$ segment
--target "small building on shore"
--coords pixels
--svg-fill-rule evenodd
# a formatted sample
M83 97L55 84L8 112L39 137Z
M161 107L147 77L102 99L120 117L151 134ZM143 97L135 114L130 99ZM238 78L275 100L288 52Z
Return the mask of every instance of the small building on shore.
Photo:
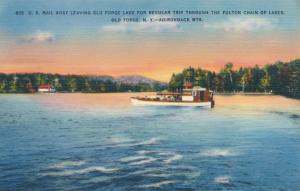
M55 93L56 92L55 88L51 85L40 85L38 88L38 92L41 93Z

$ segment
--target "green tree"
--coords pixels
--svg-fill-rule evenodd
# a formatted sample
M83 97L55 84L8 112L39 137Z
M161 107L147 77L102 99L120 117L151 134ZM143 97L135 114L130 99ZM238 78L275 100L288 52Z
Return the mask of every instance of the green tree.
M297 98L300 98L300 60L294 60L296 61L292 61L289 66L290 73L289 78L289 83L288 90L289 96Z
M16 81L11 81L9 84L9 91L7 92L12 93L17 93L17 85Z
M58 76L56 76L54 80L54 84L53 82L54 86L54 87L57 91L61 91L62 89L62 85Z
M182 75L183 75L183 79L185 82L189 82L194 83L195 81L195 69L191 67L188 68L183 70Z
M85 79L84 82L84 87L83 91L86 92L93 92L91 87L90 82L88 79Z
M262 88L265 92L269 90L270 84L270 79L271 79L267 71L264 71L264 74L260 81L260 84L261 90Z
M234 90L233 77L233 64L231 63L227 63L223 69L221 69L220 73L222 80L223 78L224 90L227 91L232 91Z
M224 83L225 85L225 80L223 76L223 75L218 74L216 77L216 92L224 92L225 90L225 86Z
M72 77L71 78L68 82L68 86L69 86L71 92L73 92L77 91L77 83L76 78Z
M30 93L36 92L35 91L33 87L32 83L30 79L29 78L26 82L25 88L25 92Z
M182 91L183 83L184 85L184 78L183 74L179 73L180 74L173 74L170 81L169 85L169 89L173 91Z
M5 89L5 82L6 81L2 80L0 82L0 93L5 93L6 92Z

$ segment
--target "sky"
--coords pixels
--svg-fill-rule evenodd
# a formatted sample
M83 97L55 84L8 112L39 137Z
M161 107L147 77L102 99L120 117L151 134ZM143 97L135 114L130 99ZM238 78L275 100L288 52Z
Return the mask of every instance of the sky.
M168 81L172 73L177 73L187 66L198 67L210 70L218 71L228 62L234 63L235 68L269 64L278 61L288 61L300 58L300 0L192 0L186 1L176 0L52 0L0 0L0 73L37 72L59 73L64 74L110 75L114 76L131 75L141 75L163 81ZM94 15L87 16L77 15L22 15L15 15L16 11L31 11L49 11L83 11L90 10L105 11L118 10L122 11L155 10L208 10L221 10L221 15L192 15L188 17L201 17L203 21L194 23L170 22L143 22L135 23L111 22L111 18L120 16ZM244 15L222 14L223 10L228 11L234 10L249 11L278 10L283 11L284 15ZM154 15L133 16L140 18L186 17L188 15Z

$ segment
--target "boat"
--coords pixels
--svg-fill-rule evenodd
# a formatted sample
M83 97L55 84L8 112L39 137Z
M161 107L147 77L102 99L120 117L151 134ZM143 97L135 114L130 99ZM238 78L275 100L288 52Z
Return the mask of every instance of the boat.
M213 91L208 90L199 86L194 86L190 83L185 83L184 86L183 90L179 92L158 92L155 96L137 97L131 97L131 101L133 105L138 106L177 106L194 107L198 107L213 108L215 104L213 97Z

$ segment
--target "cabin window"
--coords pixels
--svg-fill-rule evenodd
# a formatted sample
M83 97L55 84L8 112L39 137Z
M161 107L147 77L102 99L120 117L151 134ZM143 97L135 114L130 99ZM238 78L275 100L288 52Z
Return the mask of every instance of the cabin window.
M200 100L203 101L204 99L204 91L200 91Z
M192 95L193 97L197 96L197 92L196 91L192 91Z

